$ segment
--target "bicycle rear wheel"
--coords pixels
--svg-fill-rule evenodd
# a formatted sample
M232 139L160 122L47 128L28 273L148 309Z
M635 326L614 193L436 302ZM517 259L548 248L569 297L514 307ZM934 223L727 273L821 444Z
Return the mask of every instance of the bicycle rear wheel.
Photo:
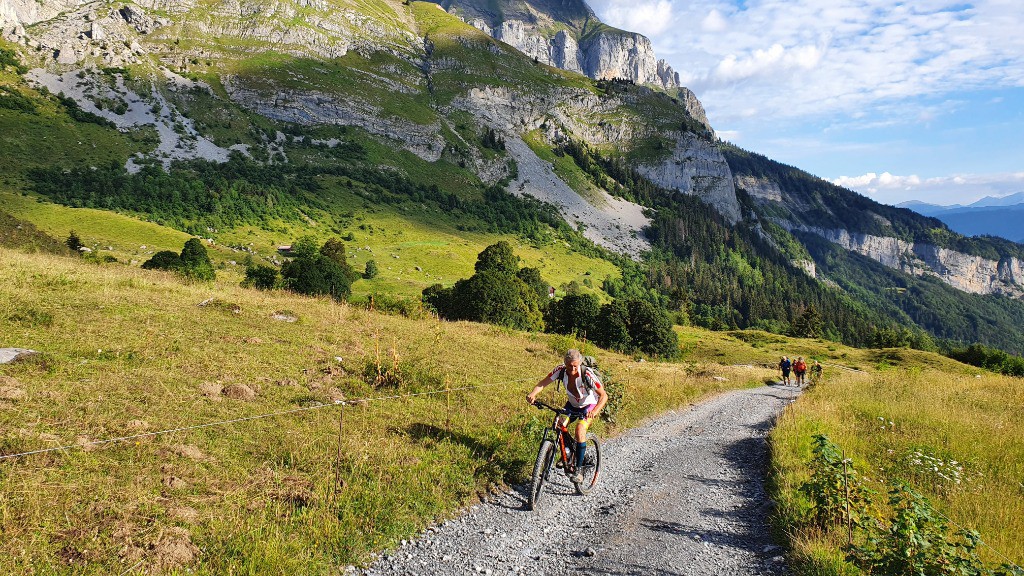
M541 442L533 471L528 503L531 510L536 510L543 484L548 475L548 472L552 464L554 456L554 445L552 441L546 439Z
M601 459L600 448L600 442L595 434L587 433L586 448L583 464L580 470L584 480L580 483L574 483L577 493L581 495L586 494L591 491L596 484L599 475Z

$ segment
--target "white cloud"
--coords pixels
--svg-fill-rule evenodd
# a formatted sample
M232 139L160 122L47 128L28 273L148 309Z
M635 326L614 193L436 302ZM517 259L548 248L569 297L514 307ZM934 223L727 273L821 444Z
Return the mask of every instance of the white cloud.
M844 175L831 181L835 184L871 196L880 201L894 204L909 200L916 200L945 205L970 203L986 196L1002 197L1013 193L1024 191L1024 172L993 174L962 174L938 177L922 178L917 175L895 175L888 172L877 173L870 172L862 175L850 177Z
M742 139L742 135L739 131L733 130L716 130L715 133L716 137L722 140L734 143L739 143Z
M728 22L721 12L713 8L701 22L701 30L705 32L714 33L720 33L725 31L728 27Z
M729 0L642 0L638 5L624 0L597 0L592 4L599 15L611 24L650 35L659 57L666 58L701 99L715 123L735 119L735 111L755 106L776 118L840 113L853 115L869 107L921 96L938 96L954 90L988 89L1024 85L1024 14L1016 0L977 0L969 5L955 0L932 0L900 5L887 0L832 0L826 3L807 0L748 0L740 6ZM901 114L904 122L919 122L919 110L889 110ZM930 122L931 112L922 115Z
M774 44L766 50L758 49L742 59L733 54L729 54L710 71L703 81L707 86L727 85L755 77L775 77L788 71L814 68L821 59L822 51L815 46L799 46L787 49L780 44Z
M655 37L673 28L673 4L671 0L641 0L637 2L622 2L614 0L608 2L603 2L604 9L601 13L601 18L604 22L629 31L638 32L649 37Z

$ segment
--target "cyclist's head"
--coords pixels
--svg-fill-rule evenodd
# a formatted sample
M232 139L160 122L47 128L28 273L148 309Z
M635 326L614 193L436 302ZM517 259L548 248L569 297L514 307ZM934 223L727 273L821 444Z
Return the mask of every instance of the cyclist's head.
M583 358L581 352L577 349L569 349L565 354L564 359L563 357L564 365L567 367L574 364L578 365L582 364Z

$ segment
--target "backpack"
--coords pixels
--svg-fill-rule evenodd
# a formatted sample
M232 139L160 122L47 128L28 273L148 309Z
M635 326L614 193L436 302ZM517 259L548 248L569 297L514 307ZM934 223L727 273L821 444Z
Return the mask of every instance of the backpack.
M594 391L593 379L596 378L598 382L603 381L603 376L597 367L597 363L593 356L583 356L583 360L581 364L581 380L584 387L588 394ZM564 366L563 364L562 371L557 380L557 390L560 391L563 384L564 376Z
M793 369L798 372L805 372L807 367L805 362L803 361L798 361L794 364Z

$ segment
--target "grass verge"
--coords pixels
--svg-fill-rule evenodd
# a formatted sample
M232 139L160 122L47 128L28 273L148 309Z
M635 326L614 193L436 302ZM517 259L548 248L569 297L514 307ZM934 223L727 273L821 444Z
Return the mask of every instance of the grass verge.
M1024 391L1024 380L983 372L929 353L893 349L856 352L864 371L833 370L823 382L786 411L773 433L774 498L780 503L777 523L790 539L797 573L826 575L860 573L845 560L846 528L823 529L811 527L807 521L813 505L801 488L809 480L812 436L823 433L844 451L868 488L877 492L872 518L887 518L891 513L885 495L893 481L901 480L928 499L932 508L950 519L950 536L959 528L976 530L981 535L980 558L991 566L1009 562L1024 564L1024 544L1019 536L1024 529L1024 433L1019 417ZM854 544L863 544L864 533L854 530Z
M523 395L575 341L566 337L521 333L483 325L385 316L325 300L241 289L232 283L182 285L173 275L116 265L94 266L77 259L0 250L0 344L40 351L26 360L0 367L0 454L79 444L83 446L0 462L0 573L100 574L187 570L197 573L335 573L340 565L366 561L371 551L387 548L498 487L525 479L538 435L546 423L524 404ZM620 383L623 394L615 426L601 425L598 432L609 436L657 413L722 389L759 384L766 371L713 365L713 373L689 374L683 365L643 362L595 349L605 371ZM387 401L367 401L345 408L340 444L337 400L418 393L447 387L490 387ZM89 442L282 412L273 416L95 446ZM372 376L382 370L390 375L385 385Z

